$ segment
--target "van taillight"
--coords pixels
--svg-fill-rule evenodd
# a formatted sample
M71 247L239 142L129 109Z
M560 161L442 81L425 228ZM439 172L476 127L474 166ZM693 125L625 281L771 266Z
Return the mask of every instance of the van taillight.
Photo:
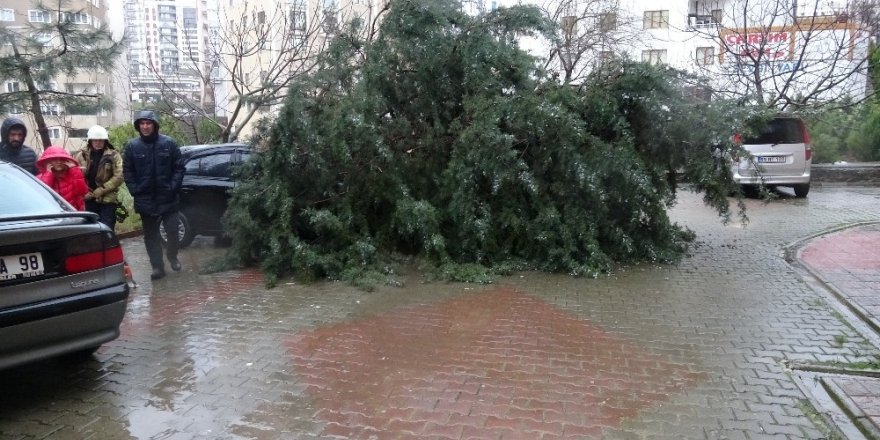
M68 274L79 273L103 268L123 263L123 252L120 244L115 236L109 233L101 233L75 239L70 241L67 246L67 255L64 262L65 270Z
M811 160L812 154L810 134L809 133L805 123L801 120L800 127L801 127L803 143L805 144L805 160L807 161Z

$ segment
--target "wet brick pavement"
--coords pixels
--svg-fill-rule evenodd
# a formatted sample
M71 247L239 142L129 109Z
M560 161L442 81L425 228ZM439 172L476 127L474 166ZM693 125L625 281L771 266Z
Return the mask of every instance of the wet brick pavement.
M306 286L292 281L266 290L257 271L237 271L201 276L197 270L220 252L204 239L182 253L185 271L150 284L145 253L140 239L125 240L125 251L140 286L132 295L121 338L102 347L93 359L82 362L58 359L0 372L0 439L307 439L312 438L569 439L818 439L837 434L818 414L791 363L874 362L880 355L878 348L836 309L836 297L815 288L786 258L785 248L795 242L844 225L878 220L880 188L818 188L806 199L748 200L750 223L725 225L692 194L684 193L670 215L699 236L689 256L677 265L639 265L619 268L613 275L588 280L541 273L516 274L489 285L423 283L411 276L404 288L384 287L368 293L334 281ZM829 378L845 388L847 376Z
M828 233L810 240L797 252L799 260L841 300L876 332L880 332L880 222L870 224L853 226L842 230ZM868 376L857 371L845 377L832 375L822 378L823 385L870 437L880 440L880 372ZM875 367L880 364L880 359L875 359Z

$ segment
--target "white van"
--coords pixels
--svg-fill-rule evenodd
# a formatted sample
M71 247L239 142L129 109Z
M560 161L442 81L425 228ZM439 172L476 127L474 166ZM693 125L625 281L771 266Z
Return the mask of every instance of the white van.
M797 117L775 117L768 123L767 127L754 137L744 139L741 146L752 155L734 162L732 169L734 181L742 185L745 193L756 193L757 187L762 184L768 187L784 186L792 187L797 197L806 197L810 188L812 151L810 137L804 122Z

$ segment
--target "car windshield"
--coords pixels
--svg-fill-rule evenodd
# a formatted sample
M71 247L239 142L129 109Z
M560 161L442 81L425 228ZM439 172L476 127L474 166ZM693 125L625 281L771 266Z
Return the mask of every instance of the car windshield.
M770 121L765 129L755 136L745 140L743 144L785 144L804 143L803 132L801 126L801 121L797 119L790 119L778 118Z
M14 217L27 215L50 214L64 211L65 207L53 196L52 192L24 171L17 168L0 166L0 188L4 188L4 193L0 200L0 218L7 217Z

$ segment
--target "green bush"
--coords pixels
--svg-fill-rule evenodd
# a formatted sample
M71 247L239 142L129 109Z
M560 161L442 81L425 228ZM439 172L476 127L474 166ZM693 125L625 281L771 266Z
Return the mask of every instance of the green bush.
M864 110L864 115L861 119L861 122L850 135L847 139L850 149L855 160L862 161L875 161L880 160L880 103L873 103Z

